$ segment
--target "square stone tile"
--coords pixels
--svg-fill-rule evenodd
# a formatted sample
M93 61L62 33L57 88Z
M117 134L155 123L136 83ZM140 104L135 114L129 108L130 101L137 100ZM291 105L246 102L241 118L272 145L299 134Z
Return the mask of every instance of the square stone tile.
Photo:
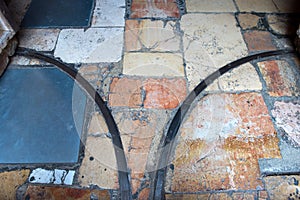
M276 46L274 45L272 40L272 36L269 32L265 31L249 31L244 33L244 37L248 47L249 51L250 52L261 51L276 50Z
M185 99L187 94L186 89L186 80L182 78L178 78L174 79L147 79L144 84L145 91L146 95L144 103L144 107L147 108L170 109L171 109L175 108L180 105L181 102Z
M278 12L278 11L275 5L272 0L263 0L265 1L257 0L236 0L236 3L238 7L241 12L267 12L274 13Z
M175 1L173 0L156 1L138 0L132 0L131 7L131 13L130 18L178 18L180 15L179 10Z
M224 65L241 57L247 55L247 49L242 36L240 30L236 25L236 20L233 14L187 14L182 17L181 26L184 33L183 41L184 49L184 57L186 64L186 72L190 90L195 87L198 83L210 74ZM214 29L211 28L211 24L214 24Z
M295 96L299 95L299 89L297 85L298 79L298 73L287 62L282 60L274 60L272 61L259 62L258 64L259 68L262 74L267 86L267 90L269 94L269 95L277 97L280 96Z
M180 76L184 76L184 72L183 61L181 54L169 53L124 53L123 69L123 73L127 75L146 76L163 76L167 77Z
M50 51L54 50L57 40L60 30L58 29L21 29L18 34L19 44L20 47L22 47L36 50L37 51Z
M69 63L86 63L109 62L116 62L120 61L122 57L123 41L123 35L124 31L123 28L90 28L86 30L82 29L65 29L60 32L56 48L54 54L54 56L59 58L63 61Z
M200 0L202 1L196 0L187 0L186 3L187 12L189 13L192 12L235 12L237 11L234 4L233 0L224 0L220 1L216 0Z
M96 3L92 19L92 23L91 27L98 27L111 26L109 27L116 26L124 26L125 21L124 17L125 13L125 1L123 0L116 0L112 1L106 0L96 0Z
M81 186L88 187L92 185L96 185L101 188L114 189L118 188L118 172L114 150L113 145L111 139L104 136L102 137L98 137L88 136L86 141L85 148L85 153L84 158L81 165L79 169L79 173L78 180Z
M141 80L137 79L125 78L114 78L110 86L109 103L110 106L116 106L141 107L142 105L142 84Z
M179 51L180 43L180 33L176 30L176 26L174 22L170 21L166 23L162 21L142 20L126 20L125 41L125 50L128 51L142 51L140 50L147 51Z
M174 169L171 187L171 192L193 192L217 190L250 190L264 187L260 179L258 159L263 158L280 158L280 153L278 145L278 139L266 106L261 95L257 93L242 93L240 94L215 94L204 97L193 109L181 126L180 131L180 135L175 153L175 157L173 161Z

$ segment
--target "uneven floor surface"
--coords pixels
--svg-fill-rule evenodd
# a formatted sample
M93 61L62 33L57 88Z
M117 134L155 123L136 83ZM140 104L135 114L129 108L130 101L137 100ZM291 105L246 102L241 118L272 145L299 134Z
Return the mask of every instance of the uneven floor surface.
M177 135L173 141L169 158L162 156L166 147L162 145L171 122L182 103L198 84L209 75L226 64L249 55L262 52L283 49L293 50L293 44L300 18L297 0L209 0L164 1L116 0L112 2L105 0L95 0L90 27L44 28L21 29L18 34L20 48L30 49L61 61L76 69L94 88L100 95L109 109L119 130L124 151L117 148L112 141L114 137L106 123L102 114L92 97L87 98L81 134L78 162L68 163L58 163L1 165L0 186L4 189L0 193L0 199L86 199L124 199L121 189L120 170L129 174L130 191L132 199L152 199L157 189L154 182L157 170L162 167L166 169L163 180L163 192L160 198L173 199L269 199L273 200L299 199L300 182L300 75L300 61L297 54L288 54L253 60L233 69L216 80L191 103L191 107L182 121ZM47 70L50 66L43 60L14 55L8 69L18 70L31 69ZM115 151L124 152L127 169L120 169ZM160 159L168 159L166 166L160 166ZM57 117L65 115L57 112ZM49 128L53 125L49 118ZM8 123L14 123L13 117Z

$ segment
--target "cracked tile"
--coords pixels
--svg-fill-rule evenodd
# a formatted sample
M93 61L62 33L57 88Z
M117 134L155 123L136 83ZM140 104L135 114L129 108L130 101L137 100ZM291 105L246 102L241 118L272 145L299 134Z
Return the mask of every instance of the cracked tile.
M125 47L126 51L142 51L140 50L147 51L179 51L180 43L180 35L176 30L176 26L175 22L170 21L166 23L162 21L142 20L126 20L125 41Z
M125 9L125 1L123 0L116 0L112 1L104 0L96 0L96 3L92 19L92 23L91 27L99 27L110 26L108 27L117 26L124 26L125 20L124 21Z
M84 29L65 29L60 32L56 48L54 54L55 57L61 58L64 62L71 63L86 63L109 62L116 62L120 61L122 56L123 40L123 28L90 28L85 31Z
M184 76L183 60L181 54L165 53L124 53L123 69L123 73L127 75L146 76L172 76L170 77L177 76Z
M75 171L73 170L59 170L61 169L48 170L40 168L36 168L38 169L33 170L30 175L28 179L30 183L42 183L53 184L57 184L62 185L60 184L68 185L72 185L75 173Z
M265 1L257 0L236 0L236 3L238 7L241 12L269 12L274 13L278 12L278 11L275 5L272 0L263 0Z
M193 12L235 12L237 11L234 4L232 0L225 0L221 1L215 0L201 0L203 1L195 0L187 0L186 3L187 11L188 13Z
M277 97L280 96L295 96L299 95L299 90L297 84L297 82L299 82L298 74L286 61L280 60L272 60L274 61L270 61L260 62L258 63L259 69L260 69L267 86L267 90L269 94L269 95Z
M190 90L194 88L198 83L210 74L224 65L241 57L247 55L247 49L241 34L240 30L236 25L235 17L231 14L187 14L182 17L181 23L181 27L184 32L183 44L184 46L184 57L186 64L186 72ZM211 24L214 24L214 29L211 28Z
M19 42L19 46L22 47L36 50L37 51L50 51L54 50L57 40L60 30L58 29L21 29L18 34Z

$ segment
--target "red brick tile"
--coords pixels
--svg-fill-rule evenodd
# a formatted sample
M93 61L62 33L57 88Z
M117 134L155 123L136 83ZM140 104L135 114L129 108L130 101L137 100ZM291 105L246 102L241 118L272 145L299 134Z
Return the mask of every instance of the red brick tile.
M138 199L141 200L148 200L149 199L150 189L148 188L144 188L139 194Z
M28 199L41 200L47 199L66 200L84 200L89 199L92 194L99 199L110 199L110 195L108 190L101 190L81 189L73 188L44 186L36 186L30 185L27 189L25 196L24 194L24 199Z
M131 13L130 17L133 18L155 17L163 18L172 17L178 18L180 16L179 11L179 10L175 1L173 0L159 1L161 0L152 0L148 1L144 0L133 0L132 2L131 9Z
M296 84L298 79L297 74L293 70L291 66L285 61L278 60L274 60L272 61L267 61L258 63L258 65L263 75L263 77L266 82L269 95L274 96L295 96L299 95L299 90Z
M245 42L247 43L248 49L251 52L258 51L275 50L276 48L274 44L272 42L272 37L270 33L269 32L261 31L252 31L244 33Z
M110 106L121 106L136 107L140 107L142 104L142 92L141 87L142 89L142 83L140 80L127 78L114 78L110 86L109 102Z
M173 79L147 79L145 82L144 86L146 93L146 97L144 103L144 107L147 108L169 109L177 108L176 107L185 99L186 95L186 80L181 78L175 78Z

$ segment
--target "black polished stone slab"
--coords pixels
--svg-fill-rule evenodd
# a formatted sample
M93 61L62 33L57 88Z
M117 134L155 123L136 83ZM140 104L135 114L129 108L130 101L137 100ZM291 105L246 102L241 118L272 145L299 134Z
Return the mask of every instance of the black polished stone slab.
M94 0L32 0L29 8L22 22L21 26L28 28L38 28L59 27L85 27L89 26L91 18L94 5Z
M83 125L86 97L84 93L74 82L71 78L56 68L23 68L19 69L8 69L0 79L0 163L75 163L78 159L80 144L80 139Z

